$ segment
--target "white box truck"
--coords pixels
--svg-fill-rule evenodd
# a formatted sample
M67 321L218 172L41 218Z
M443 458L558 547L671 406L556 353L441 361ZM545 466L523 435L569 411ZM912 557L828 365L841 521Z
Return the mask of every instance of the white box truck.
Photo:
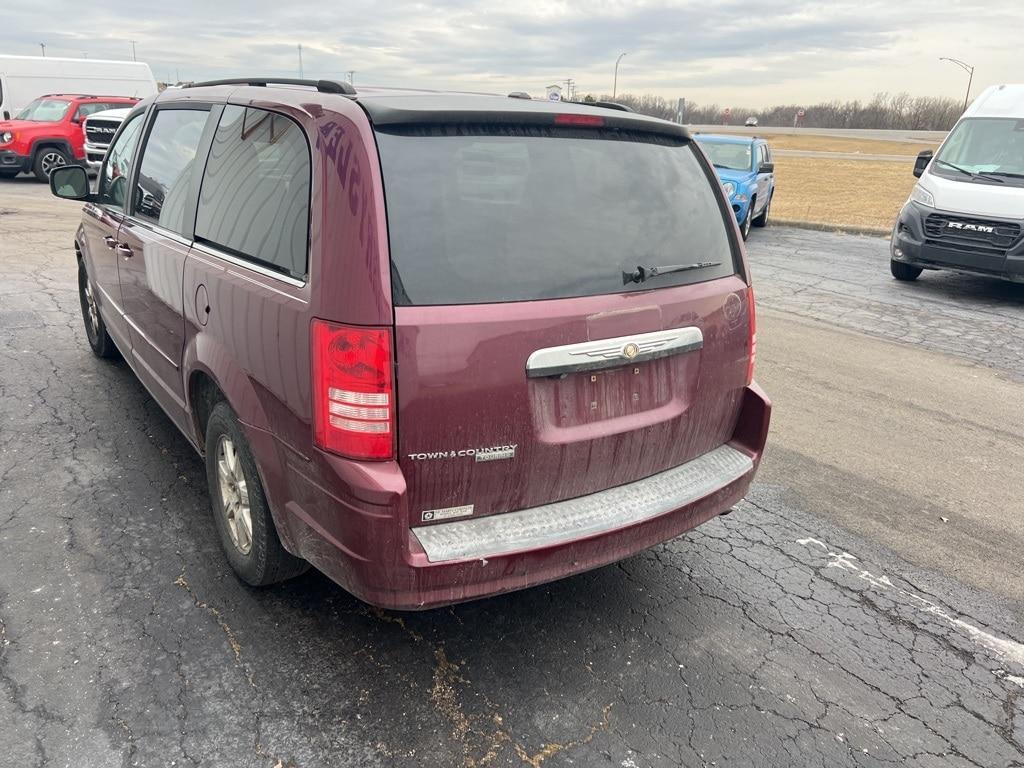
M104 96L120 96L141 98L157 93L157 85L149 66L143 62L0 55L0 119L9 119L37 97L50 94L76 94Z

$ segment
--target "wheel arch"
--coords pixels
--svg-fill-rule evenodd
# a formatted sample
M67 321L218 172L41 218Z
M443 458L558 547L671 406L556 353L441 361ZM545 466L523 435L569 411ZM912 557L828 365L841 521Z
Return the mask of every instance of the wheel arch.
M269 427L266 415L252 382L221 346L201 332L195 336L186 347L184 371L187 371L185 392L196 446L205 457L206 427L211 413L218 402L225 402L235 413L246 436L280 541L287 551L298 555L297 543L284 512L285 502L280 463Z
M73 149L70 142L66 139L55 137L49 138L40 138L34 139L31 145L29 153L34 163L37 153L41 150L49 148L57 148L63 151L73 160L75 159Z

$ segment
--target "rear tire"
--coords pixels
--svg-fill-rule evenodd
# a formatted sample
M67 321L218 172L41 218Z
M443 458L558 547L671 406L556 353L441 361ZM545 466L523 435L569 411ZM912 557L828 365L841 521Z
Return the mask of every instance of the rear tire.
M890 266L891 274L896 280L903 281L913 281L917 279L923 271L922 268L901 262L890 260Z
M68 164L69 160L68 156L64 151L57 147L45 147L37 151L33 163L33 172L38 181L44 182L48 182L50 173L54 168Z
M83 260L79 259L78 264L78 276L80 303L88 342L94 355L100 358L110 359L118 356L118 350L108 333L96 302L94 290L90 280Z
M252 586L265 586L298 576L309 568L309 564L284 550L277 533L252 453L235 414L226 402L220 401L214 406L207 423L205 440L206 466L212 510L224 553L230 565L240 579Z
M753 225L757 227L762 228L767 225L773 196L772 194L767 202L764 209L760 215L753 220Z
M746 217L740 225L740 230L742 238L745 242L748 238L750 233L753 216L753 200L747 211Z

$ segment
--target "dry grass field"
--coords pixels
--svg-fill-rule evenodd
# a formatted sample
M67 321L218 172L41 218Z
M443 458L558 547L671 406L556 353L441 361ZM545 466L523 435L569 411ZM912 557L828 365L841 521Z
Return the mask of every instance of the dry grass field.
M777 184L772 213L773 221L807 223L827 227L850 228L888 232L915 182L911 161L885 161L775 155ZM924 149L936 149L937 145L926 142L910 142L800 134L792 135L781 134L766 137L774 149L912 156Z
M765 136L772 148L786 150L800 150L826 152L859 153L867 154L913 156L926 149L937 150L937 144L925 141L917 142L884 140L804 134L773 134ZM751 131L750 135L756 135L756 131Z
M772 209L773 220L812 223L833 226L890 230L915 181L908 164L888 161L839 160L789 156L776 158L776 191Z

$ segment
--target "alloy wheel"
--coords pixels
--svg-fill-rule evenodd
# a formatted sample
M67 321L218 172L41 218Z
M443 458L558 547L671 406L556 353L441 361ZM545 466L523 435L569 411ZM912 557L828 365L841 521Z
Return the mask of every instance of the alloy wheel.
M57 151L47 151L43 156L41 162L41 168L48 178L53 169L60 166L66 165L67 161L63 154Z
M221 503L221 511L225 518L231 541L241 554L246 555L251 551L253 542L252 519L247 484L238 452L231 439L226 435L220 437L217 450L217 472Z

